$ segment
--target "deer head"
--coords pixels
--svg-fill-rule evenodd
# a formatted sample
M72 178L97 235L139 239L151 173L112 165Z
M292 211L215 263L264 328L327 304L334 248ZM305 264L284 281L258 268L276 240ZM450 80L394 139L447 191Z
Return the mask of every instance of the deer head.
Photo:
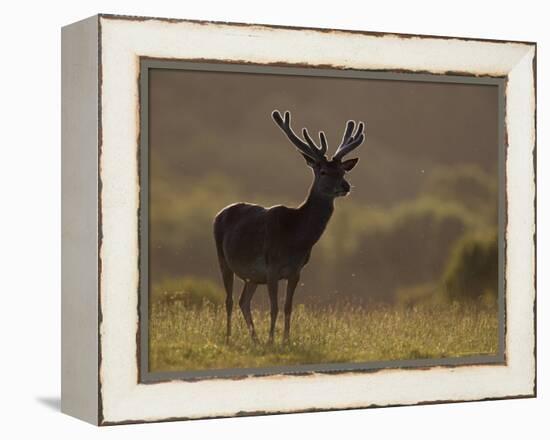
M305 127L302 132L305 141L295 134L290 125L291 121L290 112L286 111L283 118L278 110L272 112L272 118L303 156L308 166L312 168L315 176L312 191L330 197L346 196L351 190L350 184L345 179L345 174L353 169L359 160L358 158L341 160L364 141L364 124L360 121L355 130L355 122L351 120L347 122L346 128L340 145L330 160L326 157L327 149L327 140L323 131L319 132L320 145L315 144Z

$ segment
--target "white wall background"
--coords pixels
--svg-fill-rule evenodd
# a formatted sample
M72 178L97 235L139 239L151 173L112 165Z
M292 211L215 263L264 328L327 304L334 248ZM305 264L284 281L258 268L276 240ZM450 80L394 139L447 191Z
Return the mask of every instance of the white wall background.
M0 308L0 402L3 417L0 423L0 437L5 438L60 435L83 438L127 436L146 438L168 435L184 438L294 438L300 436L323 438L367 437L440 439L491 438L547 438L550 428L547 414L550 400L547 374L549 365L548 346L549 325L547 320L549 281L548 273L550 224L548 128L546 110L550 104L549 88L550 66L546 50L550 43L545 2L525 0L507 3L500 1L369 1L305 2L281 0L268 2L239 0L190 2L144 1L44 2L20 1L3 2L0 18L1 26L0 111L1 115L0 160L0 291L4 299ZM59 413L60 356L60 27L99 12L183 18L410 33L538 41L538 285L538 398L534 399L277 416L95 428Z

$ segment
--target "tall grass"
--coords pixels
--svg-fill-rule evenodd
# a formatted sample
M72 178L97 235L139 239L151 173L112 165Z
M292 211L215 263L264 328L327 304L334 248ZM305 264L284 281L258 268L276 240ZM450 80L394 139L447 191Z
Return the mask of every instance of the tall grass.
M207 303L200 307L190 307L181 302L152 302L149 329L149 363L152 371L197 370L209 369L300 365L318 363L359 362L407 359L454 357L496 353L498 345L498 315L495 308L484 306L479 303L424 305L407 308L374 307L356 306L350 303L337 306L320 307L297 305L292 316L291 342L287 346L281 342L283 317L278 319L277 337L274 345L252 343L238 307L234 311L233 332L230 342L225 343L225 310L220 306ZM253 315L258 334L265 342L268 333L269 312L255 310Z

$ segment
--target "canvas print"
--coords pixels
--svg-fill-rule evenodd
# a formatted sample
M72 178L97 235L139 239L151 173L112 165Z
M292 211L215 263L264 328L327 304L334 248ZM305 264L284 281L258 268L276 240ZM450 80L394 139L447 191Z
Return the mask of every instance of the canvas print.
M377 365L423 359L431 362L491 358L502 353L502 229L500 93L496 85L429 80L339 77L318 75L185 69L173 67L150 69L147 86L147 139L147 216L148 282L141 292L147 296L146 339L148 370L155 373L238 371L260 372L275 366L289 371L322 365L338 370L339 365Z

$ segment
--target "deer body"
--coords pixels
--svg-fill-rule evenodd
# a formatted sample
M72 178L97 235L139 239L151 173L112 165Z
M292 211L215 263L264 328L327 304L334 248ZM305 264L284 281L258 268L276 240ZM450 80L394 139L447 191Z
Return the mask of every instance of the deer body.
M215 230L220 239L220 245L228 266L235 275L244 280L266 285L269 276L278 280L286 279L299 272L308 262L312 247L320 238L333 212L333 201L329 200L309 203L309 197L308 201L298 208L289 208L280 205L269 208L243 203L230 205L218 214L215 221ZM243 246L245 240L247 245Z
M304 129L307 144L297 137L290 128L290 114L286 112L284 120L276 110L272 117L302 153L315 176L307 198L298 208L291 208L280 205L268 208L246 203L237 203L224 208L214 219L214 235L222 277L226 291L227 339L231 333L231 320L233 304L233 279L235 274L245 282L239 304L252 339L258 341L250 310L250 303L258 284L267 284L271 308L271 323L269 340L273 343L278 307L278 285L280 280L287 279L287 288L285 304L285 316L284 339L288 341L293 297L303 267L308 263L312 248L321 237L333 213L335 197L349 194L350 186L343 176L356 165L358 158L342 162L340 158L363 141L362 124L353 136L354 123L349 122L342 144L331 161L325 159L326 141L324 134L320 135L322 147L317 147Z

